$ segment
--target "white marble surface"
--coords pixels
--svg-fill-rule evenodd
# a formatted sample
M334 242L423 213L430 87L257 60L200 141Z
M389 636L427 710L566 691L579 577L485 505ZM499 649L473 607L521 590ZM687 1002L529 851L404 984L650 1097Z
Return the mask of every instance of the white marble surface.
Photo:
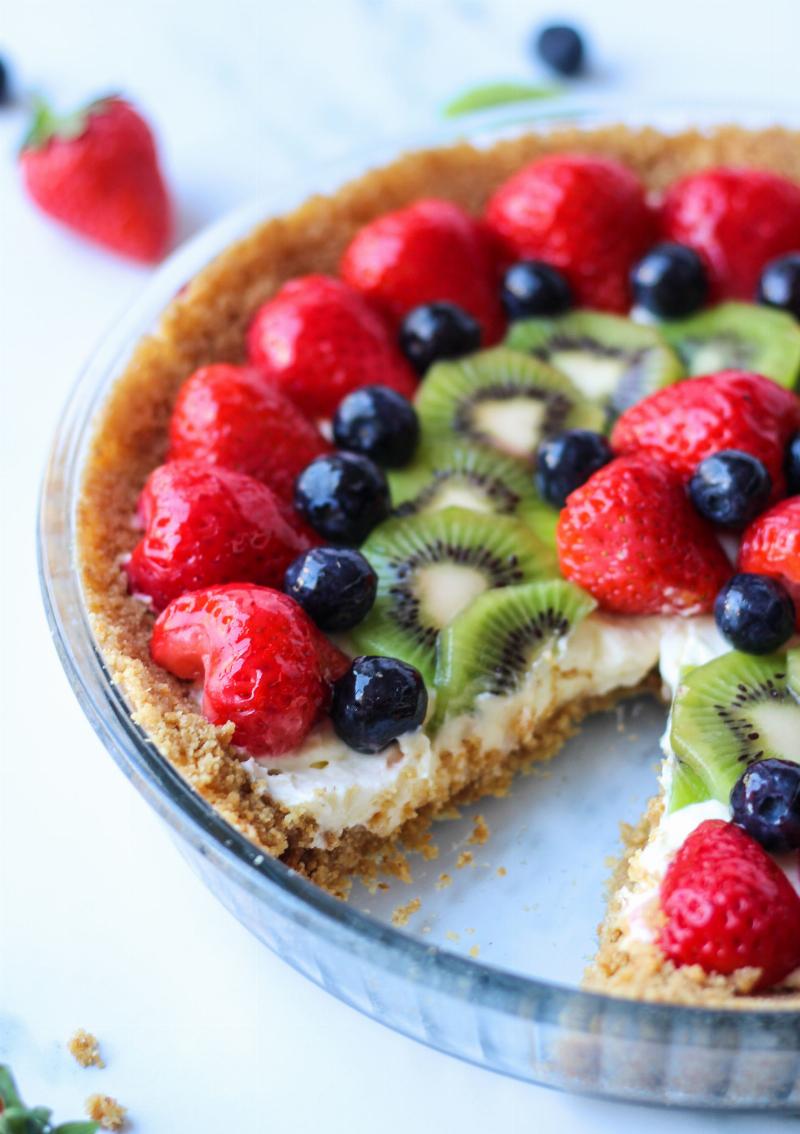
M351 1134L455 1129L698 1132L709 1129L709 1117L651 1111L560 1096L491 1075L417 1046L338 1004L263 949L218 906L179 858L161 827L107 758L73 699L47 636L36 583L33 539L36 490L50 435L72 377L106 326L137 292L148 272L110 259L42 222L21 196L12 154L23 128L20 113L0 114L0 314L2 510L0 700L3 728L0 798L0 1058L12 1062L31 1101L52 1104L62 1118L77 1116L87 1093L106 1090L129 1105L135 1129L145 1134L327 1129ZM64 102L109 89L128 91L156 119L186 235L236 203L340 153L430 125L440 104L457 90L481 79L529 77L525 34L549 9L535 0L337 1L209 0L4 0L0 47L15 60L26 84L43 88ZM633 105L644 97L770 102L797 97L797 0L708 0L636 5L629 0L569 4L591 27L598 64L597 77L580 88L590 96L617 93ZM93 1029L103 1039L107 1071L79 1071L63 1046L76 1025ZM741 1134L794 1129L787 1120L737 1117L718 1121L719 1128Z

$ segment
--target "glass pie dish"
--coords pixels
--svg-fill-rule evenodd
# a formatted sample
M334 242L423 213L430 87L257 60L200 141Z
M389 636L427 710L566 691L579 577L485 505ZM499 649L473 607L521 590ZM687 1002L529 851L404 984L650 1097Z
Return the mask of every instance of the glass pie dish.
M68 400L44 479L39 532L40 570L45 603L56 646L76 695L108 752L170 827L181 851L223 904L263 942L303 973L344 1001L404 1034L487 1068L544 1085L634 1101L738 1109L800 1110L800 1013L785 1010L711 1009L642 1003L581 991L578 984L601 915L608 856L618 850L618 822L637 820L654 788L663 710L645 699L592 719L547 769L519 779L508 798L486 800L433 830L439 856L414 859L414 882L393 881L371 891L358 886L347 904L334 899L252 844L191 789L133 720L95 645L84 607L76 559L76 512L83 466L95 416L138 341L153 329L161 312L190 277L258 223L386 161L400 150L466 138L479 146L508 133L570 125L653 124L664 130L736 119L739 124L758 127L796 116L764 111L638 110L566 111L559 105L557 112L493 113L474 128L449 129L321 171L268 201L258 200L218 222L181 249L157 272L140 299L97 350Z

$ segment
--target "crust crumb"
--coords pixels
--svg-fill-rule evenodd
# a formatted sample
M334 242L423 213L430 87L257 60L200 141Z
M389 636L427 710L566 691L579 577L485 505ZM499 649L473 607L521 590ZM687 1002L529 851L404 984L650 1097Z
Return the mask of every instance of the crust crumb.
M395 926L402 927L406 926L411 916L421 908L421 902L419 898L414 898L404 905L398 906L394 911L391 918L392 922Z
M456 862L456 868L460 870L474 863L474 857L471 851L465 850L460 853Z
M121 1130L126 1123L127 1109L110 1096L93 1094L86 1100L85 1109L90 1119L99 1123L102 1128L114 1131Z
M100 1053L98 1040L94 1035L83 1029L77 1029L68 1042L68 1050L81 1067L86 1068L93 1066L101 1069L105 1067L105 1063Z
M483 816L479 814L475 816L473 823L473 831L471 836L468 840L468 845L483 845L490 839L490 830Z
M497 876L501 877L505 877L507 874L507 869L503 866L498 867L496 872Z
M480 947L477 943L469 949L469 956L473 958L477 958L480 953Z
M439 877L436 884L436 889L441 890L451 885L453 880L451 875L445 872L443 872Z

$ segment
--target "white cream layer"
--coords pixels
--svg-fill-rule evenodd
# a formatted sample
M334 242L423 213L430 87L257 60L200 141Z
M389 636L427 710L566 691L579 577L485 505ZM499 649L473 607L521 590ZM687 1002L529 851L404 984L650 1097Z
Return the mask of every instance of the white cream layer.
M441 752L458 750L467 738L478 742L485 751L516 748L519 736L532 731L535 724L581 696L601 696L616 689L637 685L656 665L668 620L661 617L622 617L593 612L568 635L555 641L536 661L521 688L511 696L481 696L473 712L451 720L432 741L420 730L408 734L378 755L362 755L345 746L326 724L315 730L298 753L285 758L249 759L243 764L255 782L263 787L277 804L313 817L320 829L319 844L324 847L326 834L337 835L346 828L363 825L378 835L388 835L430 798L428 786L436 773Z

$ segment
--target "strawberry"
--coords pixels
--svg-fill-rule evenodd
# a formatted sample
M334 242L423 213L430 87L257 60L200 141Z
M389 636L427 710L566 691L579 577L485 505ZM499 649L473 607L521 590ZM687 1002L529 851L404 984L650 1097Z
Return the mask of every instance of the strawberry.
M504 319L498 295L495 264L487 235L478 222L457 205L444 200L428 198L378 218L360 230L347 248L341 261L340 272L344 281L375 303L395 325L414 307L436 301L446 301L456 304L473 316L482 327L484 346L502 338Z
M205 588L174 599L155 621L150 651L156 663L184 680L203 678L203 713L212 724L235 723L233 742L254 756L276 756L298 747L327 706L330 696L329 673L324 672L318 652L319 633L301 607L286 595L266 587L235 583ZM349 661L326 641L328 659L338 654L338 669L343 672ZM337 668L329 659L328 670Z
M251 362L313 419L330 418L345 395L365 385L387 385L410 398L417 386L414 373L399 351L381 317L360 294L340 281L326 276L312 275L290 281L257 311L248 331L248 351Z
M539 158L498 187L485 210L488 224L512 259L541 259L565 273L578 304L618 312L627 312L631 302L629 282L630 269L656 238L655 215L647 204L644 187L632 172L616 161L587 154L558 154Z
M781 869L755 840L734 824L718 820L708 820L701 823L686 840L670 864L661 886L661 907L667 921L660 935L660 947L677 966L698 964L705 972L728 975L748 966L762 970L755 988L764 990L778 983L800 965L800 898Z
M175 461L161 466L151 473L139 498L138 515L145 532L125 565L132 592L146 596L157 610L184 592L219 583L249 581L275 586L282 585L284 572L292 560L316 540L271 489L247 475L190 461Z
M710 611L718 591L732 571L713 531L692 508L679 475L643 454L617 458L593 474L587 482L569 495L557 525L557 545L562 573L591 593L604 609L625 614L692 614Z
M800 250L800 186L774 173L753 169L713 168L686 177L670 187L663 200L661 222L666 239L691 246L703 257L709 269L713 299L734 298L753 301L762 270L769 261L785 253Z
M800 631L800 496L794 496L782 501L758 517L745 531L739 552L738 571L775 576L783 583L793 598L797 614L796 628Z
M686 381L658 390L624 412L611 433L612 448L619 454L643 452L666 464L688 479L702 459L722 450L736 449L749 453L763 462L772 480L774 500L782 494L785 484L783 466L785 445L789 437L800 424L800 397L761 375L731 370Z
M31 129L22 147L20 161L24 182L31 197L45 212L72 229L126 257L146 262L157 262L166 252L171 236L171 205L159 165L155 143L148 124L129 103L116 96L95 101L81 111L58 119L46 105L40 102Z
M248 474L267 485L285 501L292 503L295 477L316 457L330 451L330 447L313 423L307 419L292 401L254 369L221 363L200 368L184 383L177 397L170 424L170 460L190 459Z

